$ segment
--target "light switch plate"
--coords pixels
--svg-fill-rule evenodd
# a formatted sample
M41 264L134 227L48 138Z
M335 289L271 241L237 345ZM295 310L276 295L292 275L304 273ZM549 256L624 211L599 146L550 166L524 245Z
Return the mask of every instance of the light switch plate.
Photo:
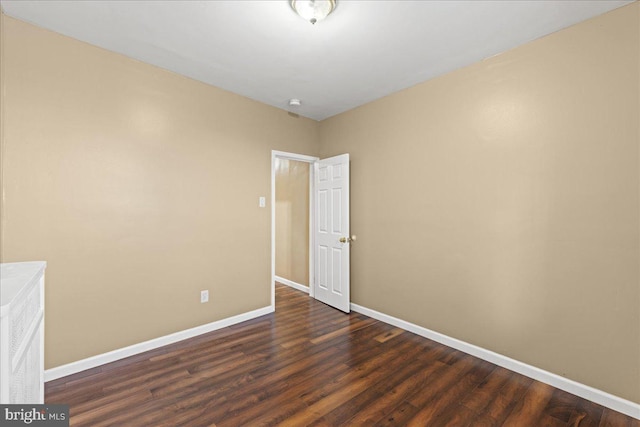
M266 198L261 196L260 198L259 196L259 207L264 208L266 205Z

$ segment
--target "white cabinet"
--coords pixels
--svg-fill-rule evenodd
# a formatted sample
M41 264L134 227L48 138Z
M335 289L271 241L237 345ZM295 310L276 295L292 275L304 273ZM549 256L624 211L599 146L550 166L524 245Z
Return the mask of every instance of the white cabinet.
M44 403L44 278L45 262L23 262L19 263L0 263L0 404L33 404Z

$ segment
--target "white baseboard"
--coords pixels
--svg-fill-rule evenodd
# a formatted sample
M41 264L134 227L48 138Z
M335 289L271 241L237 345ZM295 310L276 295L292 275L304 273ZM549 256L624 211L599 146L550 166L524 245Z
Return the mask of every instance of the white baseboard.
M239 323L274 312L274 306L269 306L192 328L112 351L53 368L45 370L44 376L45 382L53 380L89 369L125 358L193 337Z
M275 276L275 281L291 287L298 290L302 291L306 293L309 293L309 287L304 285L299 284L290 280L283 278L279 276Z
M570 393L640 420L640 404L635 403L600 390L524 363L508 357L469 343L448 336L411 323L359 305L351 303L351 310L411 332L495 364Z

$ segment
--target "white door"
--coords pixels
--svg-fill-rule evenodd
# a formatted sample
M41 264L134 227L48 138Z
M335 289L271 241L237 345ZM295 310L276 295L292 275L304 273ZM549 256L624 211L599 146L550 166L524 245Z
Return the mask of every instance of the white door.
M348 313L350 309L350 247L349 206L349 153L318 161L314 163L316 217L314 235L315 278L314 283L314 297L327 304Z

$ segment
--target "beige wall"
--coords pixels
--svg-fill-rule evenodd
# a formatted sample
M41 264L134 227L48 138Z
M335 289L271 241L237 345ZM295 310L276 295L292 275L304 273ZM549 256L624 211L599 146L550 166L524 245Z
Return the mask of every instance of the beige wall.
M47 260L46 367L56 366L269 305L270 301L270 208L258 208L258 196L269 197L271 149L315 155L319 124L313 120L292 118L288 113L4 16L4 106L2 237L3 261ZM210 303L198 303L201 289L210 289Z
M639 3L634 4L322 122L321 131L321 158L345 152L351 153L351 226L358 239L352 250L352 301L640 403L639 156Z
M276 231L275 236L276 244L275 269L276 275L302 285L308 286L309 246L309 163L285 159L276 159Z

